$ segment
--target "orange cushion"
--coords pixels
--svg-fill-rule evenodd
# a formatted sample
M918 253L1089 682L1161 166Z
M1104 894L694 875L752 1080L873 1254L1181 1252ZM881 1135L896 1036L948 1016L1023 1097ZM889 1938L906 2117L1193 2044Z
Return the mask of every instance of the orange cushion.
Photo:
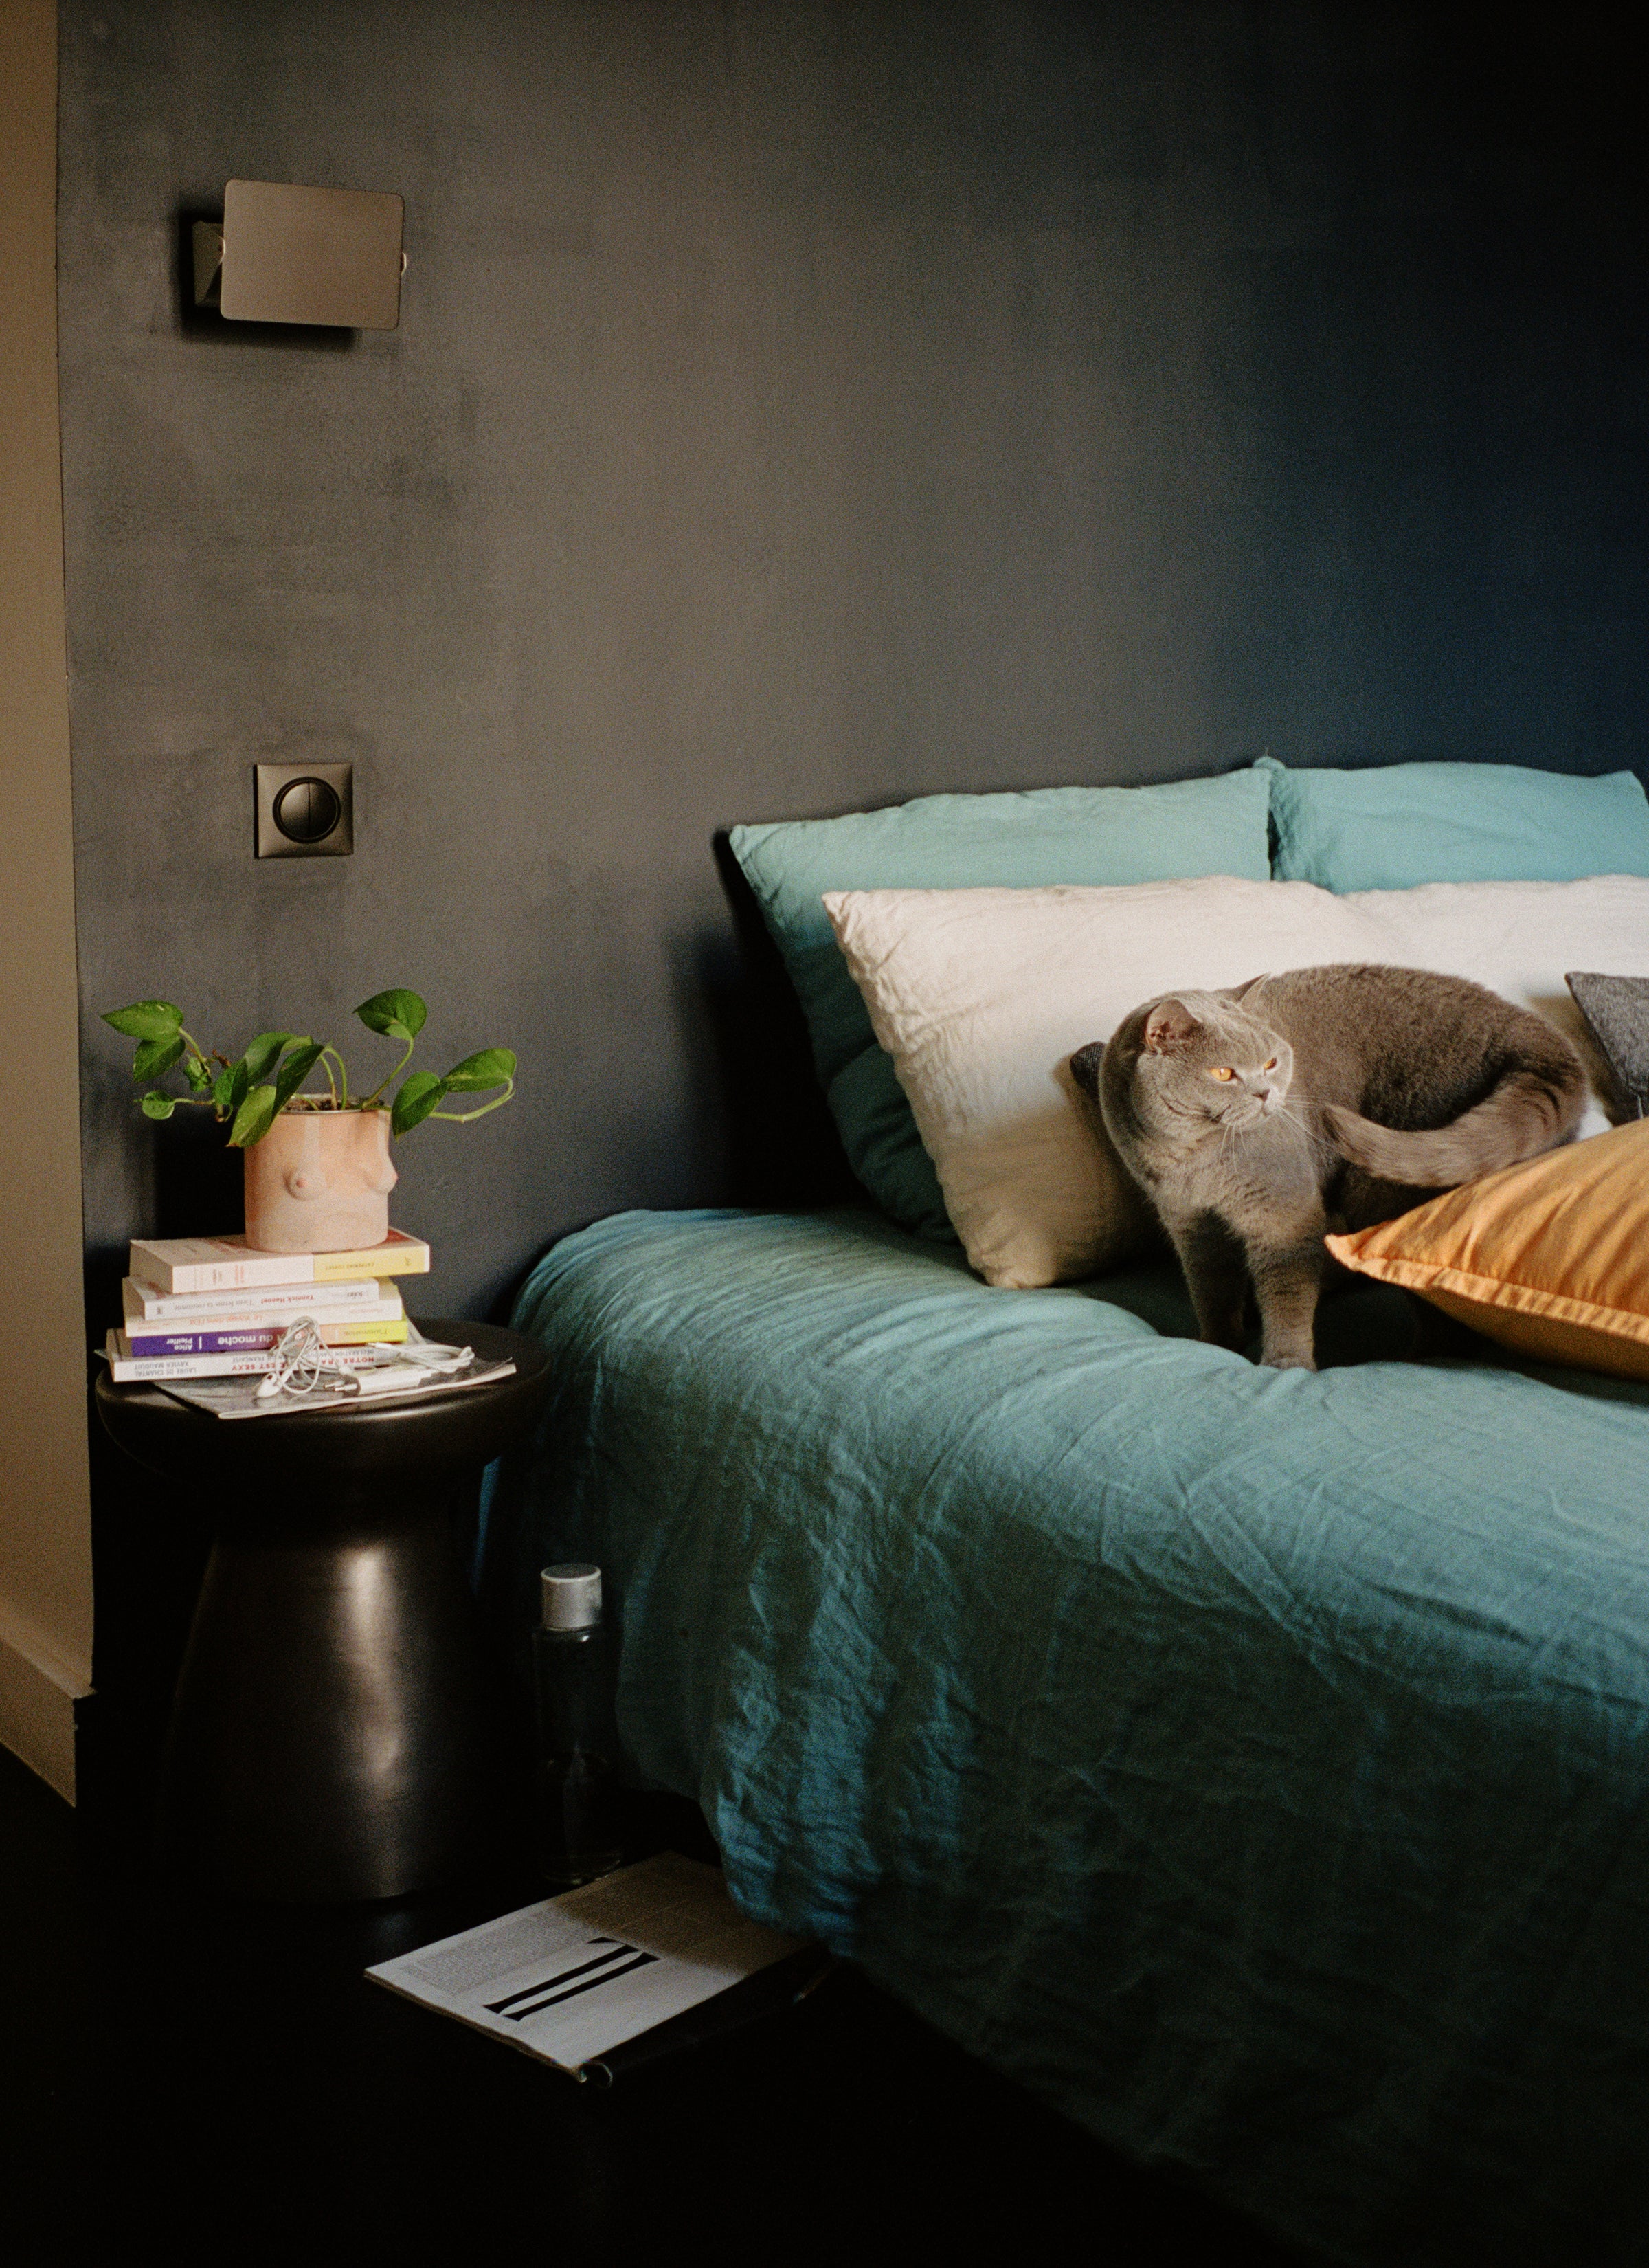
M1350 1269L1410 1290L1497 1342L1531 1359L1649 1380L1649 1123L1628 1123L1443 1194L1393 1220L1326 1241L1330 1252Z

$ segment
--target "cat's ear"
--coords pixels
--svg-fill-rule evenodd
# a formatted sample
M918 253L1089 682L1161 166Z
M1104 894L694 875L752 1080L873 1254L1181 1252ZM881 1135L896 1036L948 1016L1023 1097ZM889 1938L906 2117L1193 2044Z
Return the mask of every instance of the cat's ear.
M1078 1087L1093 1101L1099 1100L1101 1071L1105 1049L1105 1042L1093 1042L1074 1051L1070 1059L1070 1071Z
M1252 990L1265 981L1266 972L1235 987L1229 989L1225 996L1234 1003L1240 1004Z
M1149 1012L1144 1029L1143 1042L1145 1051L1156 1053L1167 1053L1184 1046L1200 1028L1198 1021L1181 1000L1170 998L1159 1002Z

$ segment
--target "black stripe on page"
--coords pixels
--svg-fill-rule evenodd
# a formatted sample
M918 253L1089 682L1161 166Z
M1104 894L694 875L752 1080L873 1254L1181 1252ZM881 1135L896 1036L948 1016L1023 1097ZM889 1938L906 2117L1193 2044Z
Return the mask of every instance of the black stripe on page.
M629 1972L659 1960L661 1956L643 1951L618 1967L604 1969L601 1974L591 1977L528 2007L507 2011L506 2021L520 2021L588 1991L601 1986Z
M571 1978L584 1975L586 1971L634 1951L634 1948L617 1940L599 1937L589 1940L587 1943L608 1946L610 1950L582 1963L566 1969L549 1978L518 1991L486 2006L489 2013L504 2014L516 2003L549 1991Z

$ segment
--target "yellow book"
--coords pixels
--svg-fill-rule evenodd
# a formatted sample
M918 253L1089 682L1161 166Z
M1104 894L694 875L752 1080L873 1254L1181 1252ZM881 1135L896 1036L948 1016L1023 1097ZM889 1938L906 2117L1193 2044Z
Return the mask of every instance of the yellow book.
M352 1251L313 1254L313 1273L309 1280L320 1284L428 1272L431 1265L431 1250L426 1241L392 1230L387 1240L378 1247Z
M318 1327L318 1336L324 1344L335 1346L404 1343L409 1336L408 1321L404 1314L391 1321L320 1322Z

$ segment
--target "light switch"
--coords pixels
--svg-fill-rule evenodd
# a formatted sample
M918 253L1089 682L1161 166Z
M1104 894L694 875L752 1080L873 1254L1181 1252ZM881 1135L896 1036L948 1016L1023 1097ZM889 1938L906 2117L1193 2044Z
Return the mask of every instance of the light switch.
M336 763L261 763L255 766L255 855L258 858L352 855L353 844L352 762Z

